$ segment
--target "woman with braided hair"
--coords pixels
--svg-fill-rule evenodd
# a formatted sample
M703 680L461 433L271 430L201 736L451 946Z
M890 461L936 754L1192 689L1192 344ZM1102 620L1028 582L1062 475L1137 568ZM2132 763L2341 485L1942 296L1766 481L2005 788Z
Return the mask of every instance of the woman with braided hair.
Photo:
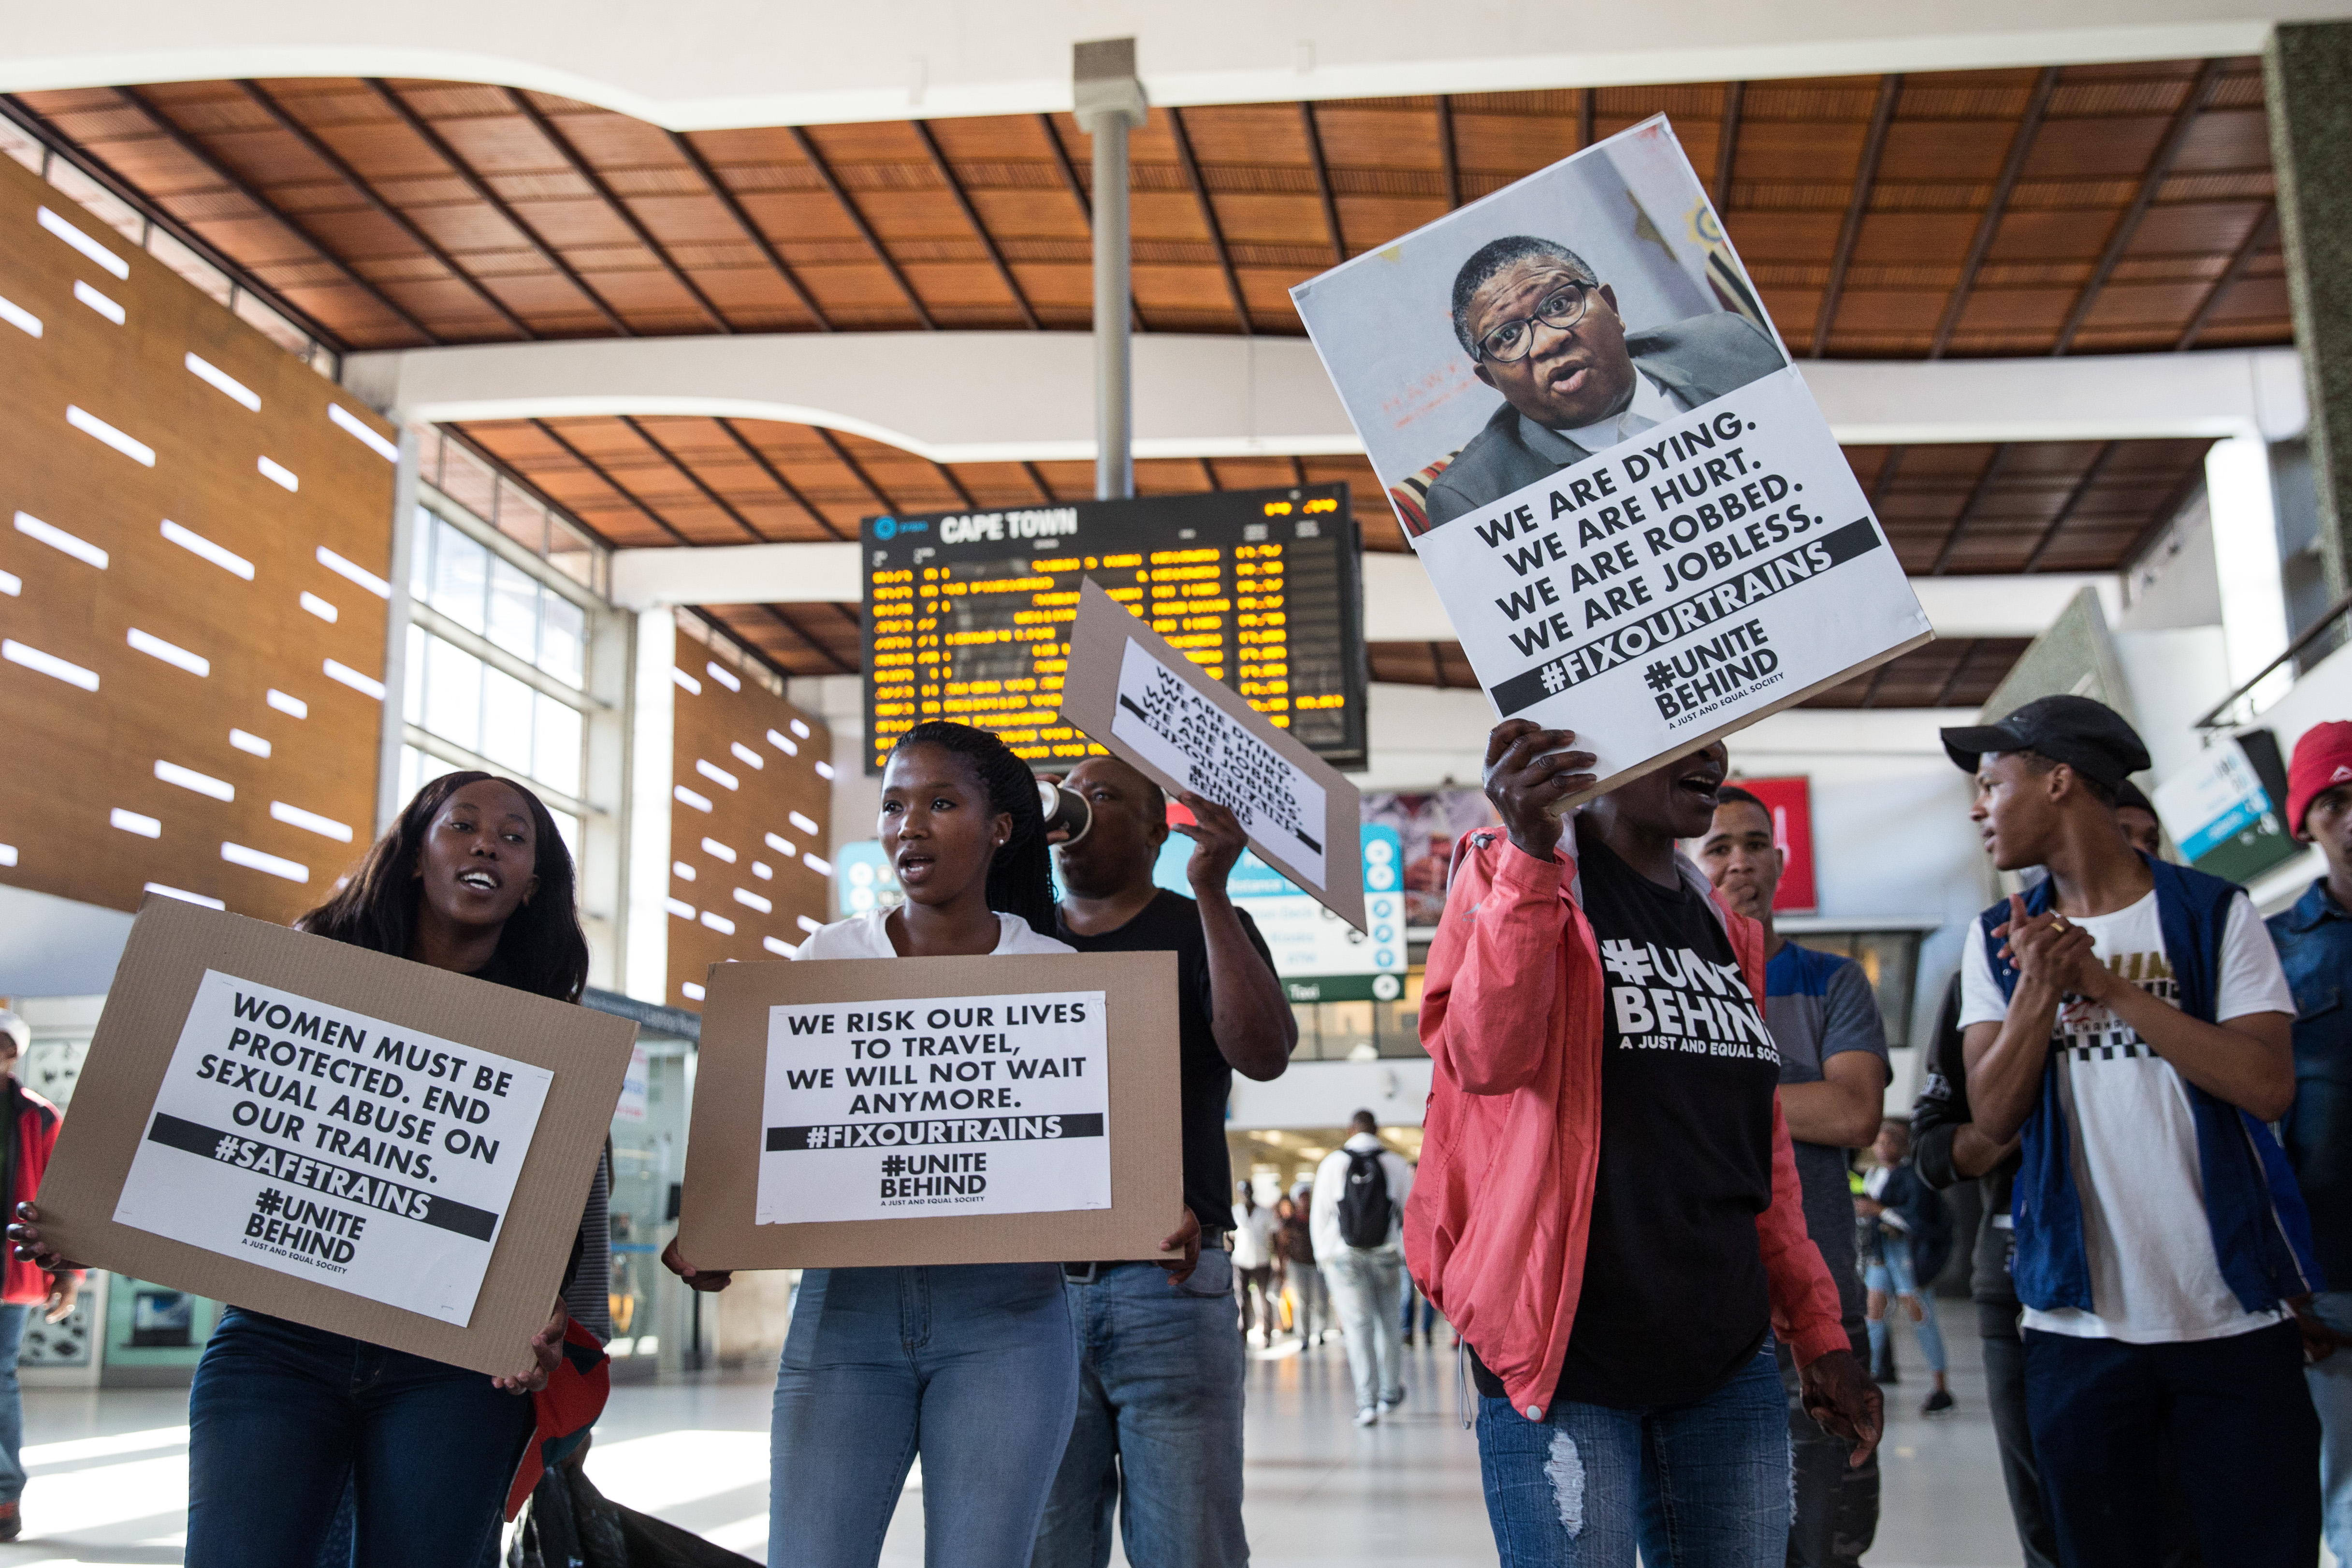
M971 1568L1024 1568L1076 1411L1080 1363L1058 1263L811 1269L803 1273L782 1359L772 1426L771 1564L777 1568L847 1568L876 1563L913 1458L921 1457L927 1560ZM1054 936L1055 912L1041 800L1033 773L994 734L956 722L925 721L899 739L885 764L878 826L882 845L907 894L904 905L840 921L814 933L796 956L810 960L1071 952ZM1184 1226L1163 1245L1180 1279L1198 1258L1199 1225L1186 1210ZM693 1269L672 1244L664 1259L696 1289L724 1289L727 1275Z

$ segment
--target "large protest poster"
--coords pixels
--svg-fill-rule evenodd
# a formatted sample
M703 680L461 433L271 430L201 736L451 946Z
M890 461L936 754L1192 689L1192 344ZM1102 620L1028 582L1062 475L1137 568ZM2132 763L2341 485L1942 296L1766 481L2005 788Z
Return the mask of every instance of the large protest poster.
M488 1373L520 1372L559 1288L635 1037L628 1020L160 896L148 900L136 918L38 1196L46 1235L75 1260Z
M1150 1258L1181 1218L1181 1178L1174 954L1097 953L719 964L709 971L680 1223L680 1248L700 1268L738 1268Z
M462 1326L467 1321L553 1075L547 1069L209 969L198 986L112 1215L114 1221Z
M814 1003L770 1007L756 1222L765 1225L887 1218L900 1211L986 1215L1056 1212L1109 1207L1108 1010L1103 992L918 998L882 1005Z
M1258 857L1360 931L1367 925L1359 837L1360 793L1344 776L1225 687L1203 675L1184 655L1089 578L1081 584L1061 710L1067 721L1174 794L1190 790L1233 810Z
M1599 784L1574 803L1928 640L1933 634L1890 544L1757 295L1667 121L1658 116L1294 289L1293 299L1497 713L1572 730L1598 757Z

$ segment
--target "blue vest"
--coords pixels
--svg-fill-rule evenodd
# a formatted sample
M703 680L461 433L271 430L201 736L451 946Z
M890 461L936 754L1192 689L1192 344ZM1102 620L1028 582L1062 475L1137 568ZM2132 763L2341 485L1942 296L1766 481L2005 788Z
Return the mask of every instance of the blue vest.
M2210 1230L2221 1274L2243 1310L2252 1313L2276 1309L2284 1299L2321 1289L2305 1205L2283 1152L2266 1124L2183 1079L2194 1121ZM2057 1050L2046 1059L2041 1095L2022 1131L2022 1163L2012 1186L2013 1278L2020 1300L2034 1310L2094 1309L2080 1200L2072 1175L2068 1131L2059 1099ZM2221 950L2236 883L2151 858L2162 942L2179 986L2181 1011L2204 1022L2215 1024ZM1979 925L1993 976L2006 998L2012 997L2019 975L2000 955L2003 941L1992 932L2011 917L2005 900L1980 915ZM2054 884L2046 879L2024 896L2028 914L2044 914L2054 900Z

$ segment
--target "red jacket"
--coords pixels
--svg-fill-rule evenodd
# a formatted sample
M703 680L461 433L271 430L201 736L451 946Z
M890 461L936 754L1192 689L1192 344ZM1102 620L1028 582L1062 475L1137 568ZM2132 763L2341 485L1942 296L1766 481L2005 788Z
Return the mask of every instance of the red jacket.
M1504 1384L1513 1405L1539 1420L1559 1376L1580 1293L1599 1156L1604 982L1595 935L1572 896L1573 836L1564 835L1560 858L1539 862L1494 829L1466 837L1457 847L1442 926L1430 949L1420 1019L1421 1040L1435 1064L1418 1174L1403 1219L1405 1257L1426 1295ZM1792 1148L1775 1094L1771 1205L1756 1221L1775 1330L1802 1365L1848 1345L1833 1280L1806 1231ZM1765 971L1761 925L1713 902L1761 1013Z
M16 1203L35 1201L58 1133L62 1112L52 1103L8 1077L0 1079L0 1094L13 1098L16 1105L15 1174L6 1205L8 1221L13 1222ZM18 1260L8 1247L4 1284L0 1282L0 1303L28 1304L45 1301L50 1292L50 1277L33 1262Z

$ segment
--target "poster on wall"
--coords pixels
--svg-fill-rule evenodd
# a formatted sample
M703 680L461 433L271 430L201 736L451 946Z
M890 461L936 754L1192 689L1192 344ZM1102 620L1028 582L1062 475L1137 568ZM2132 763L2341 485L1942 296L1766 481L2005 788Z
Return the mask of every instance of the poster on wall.
M1572 731L1599 758L1592 795L1929 640L1933 633L1891 545L1764 309L1667 121L1657 116L1293 289L1292 296L1395 510L1498 714Z
M681 1216L680 1246L704 1268L840 1267L1151 1257L1175 1220L1181 1185L1174 954L1136 952L717 964L710 968Z
M1434 927L1442 918L1454 845L1463 835L1500 821L1490 800L1477 788L1451 787L1427 792L1377 793L1364 796L1362 807L1366 825L1383 825L1398 836L1404 917L1409 927Z
M1804 776L1738 777L1729 783L1759 797L1770 817L1774 844L1783 856L1783 870L1771 905L1775 913L1811 913L1818 904L1809 778Z

